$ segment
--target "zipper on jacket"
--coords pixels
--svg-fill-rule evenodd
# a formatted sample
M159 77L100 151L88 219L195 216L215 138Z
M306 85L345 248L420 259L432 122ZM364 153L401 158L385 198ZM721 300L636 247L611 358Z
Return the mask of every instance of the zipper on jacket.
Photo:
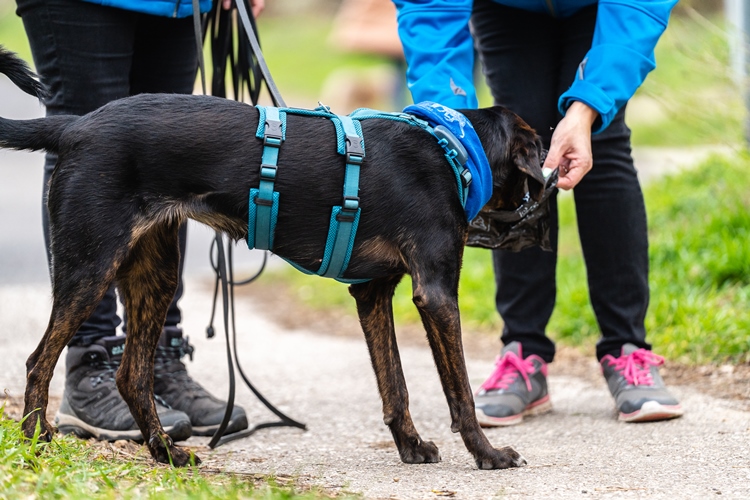
M556 14L553 2L553 0L546 0L547 7L550 12L551 15L555 17L556 17Z

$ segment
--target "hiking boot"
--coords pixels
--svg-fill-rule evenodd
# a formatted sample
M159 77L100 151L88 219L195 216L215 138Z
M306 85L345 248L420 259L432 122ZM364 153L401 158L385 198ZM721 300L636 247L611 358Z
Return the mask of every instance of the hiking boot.
M658 371L658 367L664 363L664 358L655 354L650 351L628 343L622 347L621 356L616 358L611 355L604 356L601 361L602 371L619 412L619 420L627 422L644 422L669 419L679 417L683 414L683 410L679 402L668 392Z
M190 377L181 359L186 353L192 359L193 348L183 336L179 328L165 327L160 338L156 354L154 390L171 408L182 411L188 415L192 424L192 435L207 436L213 435L219 427L224 417L227 403L216 398ZM235 404L225 434L231 434L248 428L248 422L244 409Z
M512 342L504 347L496 362L496 369L482 385L475 395L475 406L477 419L482 427L508 426L520 423L525 415L534 415L548 412L552 408L547 388L547 365L538 355L531 355L524 359L522 355L522 345L518 342Z
M144 441L140 430L132 416L129 408L119 393L115 383L115 374L121 360L125 341L125 336L108 336L100 339L87 347L69 346L66 357L66 372L65 387L61 405L54 422L62 434L74 434L84 439L93 437L99 440L113 441L124 439ZM185 413L167 408L159 403L157 398L157 413L164 429L174 441L185 440L191 436L191 428L190 419Z

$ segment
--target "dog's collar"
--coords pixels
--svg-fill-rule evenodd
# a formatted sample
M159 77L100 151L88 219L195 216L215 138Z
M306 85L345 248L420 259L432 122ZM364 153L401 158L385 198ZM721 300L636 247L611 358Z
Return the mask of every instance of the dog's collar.
M425 101L414 105L406 106L404 112L428 122L433 129L438 130L443 127L452 133L466 152L467 158L465 165L470 174L471 184L465 199L464 208L468 221L472 220L491 198L493 191L492 175L490 166L480 140L472 124L462 113L437 103Z

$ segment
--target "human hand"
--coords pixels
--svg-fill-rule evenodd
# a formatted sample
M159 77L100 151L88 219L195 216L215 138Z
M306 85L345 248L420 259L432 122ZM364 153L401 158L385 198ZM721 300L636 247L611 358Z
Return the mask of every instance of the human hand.
M552 135L550 147L543 168L553 169L559 167L557 188L567 190L574 188L591 169L593 164L591 148L591 131L592 125L598 116L598 112L578 100L571 104L565 116L559 123Z
M258 17L262 11L265 5L265 0L252 0L250 1L252 13L254 17ZM222 5L223 9L228 10L232 9L233 1L235 0L222 0Z

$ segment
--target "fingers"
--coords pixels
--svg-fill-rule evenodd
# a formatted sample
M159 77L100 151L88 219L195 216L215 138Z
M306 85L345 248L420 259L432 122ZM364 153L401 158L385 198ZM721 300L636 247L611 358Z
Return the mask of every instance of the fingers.
M569 109L565 117L561 120L553 133L549 150L544 167L553 169L559 167L557 188L567 190L574 188L591 169L593 164L591 145L591 126L597 115L592 109L576 101Z

